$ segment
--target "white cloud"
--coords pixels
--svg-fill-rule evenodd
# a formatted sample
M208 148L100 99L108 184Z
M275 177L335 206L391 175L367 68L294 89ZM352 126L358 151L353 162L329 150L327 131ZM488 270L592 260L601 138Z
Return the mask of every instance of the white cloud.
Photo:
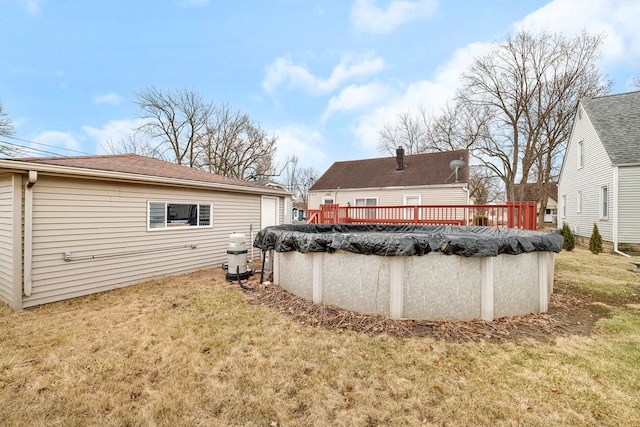
M526 17L513 26L517 29L540 30L544 29L554 32L560 32L570 36L574 36L585 30L592 34L603 33L607 35L602 50L603 64L608 67L613 67L620 64L635 60L636 67L640 53L640 33L637 29L640 12L640 3L636 0L592 0L587 5L581 0L554 0Z
M119 95L113 92L102 95L98 95L93 97L93 102L97 104L104 104L119 105L123 100L123 98Z
M554 0L513 25L513 29L544 30L563 33L569 36L577 35L585 29L592 34L602 32L606 33L607 37L603 49L603 64L606 69L616 70L621 66L628 66L631 74L624 76L625 82L635 76L640 75L640 34L637 30L637 19L640 14L640 3L636 0L593 0L586 6L582 0ZM475 43L456 50L449 60L439 68L433 79L418 81L407 84L402 94L394 98L387 104L377 108L370 113L359 117L353 125L355 142L363 151L363 157L380 155L376 150L378 139L378 131L385 123L394 121L398 113L409 111L417 112L422 105L428 113L437 113L454 95L459 85L459 76L471 63L474 58L488 53L493 44L487 43Z
M54 147L59 147L74 150L79 150L80 145L83 138L77 136L70 132L52 131L45 131L38 134L30 139L39 143ZM57 152L57 150L53 149L44 148L40 145L33 145L33 149L40 149L48 151Z
M276 158L276 164L283 165L287 158L296 155L299 160L299 166L304 168L308 167L312 167L322 172L326 168L327 156L321 149L324 145L324 138L318 130L306 128L302 126L290 125L272 130L278 136Z
M375 5L375 0L356 0L353 5L351 13L352 22L356 30L361 32L380 33L387 33L392 31L399 26L406 22L417 20L423 17L433 14L437 8L437 0L419 0L415 1L401 0L392 0L385 10Z
M357 85L353 84L343 89L339 95L333 97L329 100L329 104L322 117L323 121L327 120L334 112L347 111L360 111L368 107L378 104L388 98L392 92L392 88L380 82L375 82L364 85Z
M381 57L374 57L371 53L357 55L348 53L342 56L339 63L334 67L330 76L325 79L315 76L302 66L294 64L291 58L278 58L274 63L267 67L267 74L262 84L263 89L268 93L273 93L278 86L285 85L291 88L300 88L312 94L320 94L329 93L340 87L344 83L351 79L375 74L383 70L387 65Z
M82 126L82 128L87 135L94 140L94 152L104 153L103 144L111 140L116 143L133 133L135 128L140 126L145 122L141 119L126 119L122 120L114 120L110 121L100 128L96 128L89 126Z
M356 122L354 131L357 144L371 157L380 156L375 149L378 142L378 131L384 124L395 120L399 114L407 111L418 112L420 108L424 108L427 113L436 113L453 98L459 85L459 76L471 63L474 57L487 53L492 45L481 43L474 43L455 51L450 60L440 67L434 79L418 81L409 84L401 95L397 96L388 104L378 108L369 114L359 117Z

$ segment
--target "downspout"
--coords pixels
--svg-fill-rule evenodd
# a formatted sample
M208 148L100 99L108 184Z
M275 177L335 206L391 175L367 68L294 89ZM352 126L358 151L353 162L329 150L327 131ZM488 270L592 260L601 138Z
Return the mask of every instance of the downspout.
M614 252L623 256L628 257L632 257L618 249L618 236L619 232L618 227L618 166L614 166L613 171L613 198L614 196L613 205L613 248Z
M33 229L33 192L32 187L37 183L37 171L31 169L28 174L28 179L25 185L25 202L24 225L24 292L24 296L30 296L32 292L32 251Z
M470 191L468 188L468 184L462 187L466 194L466 201L465 205L469 205L470 203ZM465 225L469 225L469 209L464 209L464 215Z

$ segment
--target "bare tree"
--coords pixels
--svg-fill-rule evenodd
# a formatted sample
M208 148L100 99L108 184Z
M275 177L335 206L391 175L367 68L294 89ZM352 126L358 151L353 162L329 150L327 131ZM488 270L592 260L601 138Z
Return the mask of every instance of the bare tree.
M632 84L635 88L640 89L640 76L637 76L632 79Z
M153 141L157 141L156 148L159 152L167 152L171 154L171 159L179 164L194 167L200 141L206 133L213 109L212 104L205 102L196 92L185 89L180 89L173 91L163 91L154 87L150 87L136 93L136 103L140 110L140 117L147 122L136 130L145 133Z
M165 160L163 153L158 150L158 146L149 142L148 140L140 140L138 132L134 132L116 142L110 139L101 144L104 151L109 154L133 154Z
M413 154L425 151L426 139L426 130L422 119L426 116L422 108L417 115L412 114L410 110L398 114L395 122L385 124L378 132L379 136L378 151L394 155L398 146L403 146L407 154Z
M308 189L319 176L319 172L315 168L309 167L304 168L299 166L299 160L297 156L292 156L286 160L286 164L280 176L280 183L286 187L288 191L292 192L298 200L306 203L308 199Z
M211 119L203 136L198 142L198 155L196 161L196 166L214 173L239 179L247 179L251 177L264 177L274 175L273 157L276 150L277 136L269 135L263 130L245 114L232 110L226 103L219 107L213 107Z
M4 111L2 103L0 101L0 136L8 137L13 136L14 132L14 128L13 123L9 118L8 114ZM0 143L0 155L12 157L18 152L13 146L6 144Z
M597 66L599 50L603 40L603 35L592 36L584 33L572 39L556 34L519 32L494 48L489 54L475 60L471 66L462 76L462 87L457 96L458 103L472 114L489 118L473 147L475 157L479 159L502 180L508 200L522 200L522 194L514 194L514 185L518 179L522 185L535 177L537 182L548 186L560 165L556 160L566 145L578 100L583 97L599 96L608 92L610 85L603 77ZM546 197L541 202L540 221L542 221L546 202ZM520 191L524 191L524 186L519 186Z
M470 165L468 174L469 180L468 184L469 192L469 197L477 204L487 204L499 201L502 195L502 191L501 182L498 177L492 174L490 170L483 165Z
M596 66L604 36L583 33L573 38L545 32L533 34L522 30L494 47L491 52L474 60L472 64L461 76L462 85L456 97L454 106L447 106L438 117L423 119L427 139L423 146L427 150L446 150L458 148L469 148L472 157L491 171L489 175L496 176L501 180L508 200L521 200L523 194L515 194L515 183L537 182L541 188L539 221L543 221L544 212L551 183L557 176L579 99L607 94L611 85ZM520 192L524 192L524 186L518 186ZM404 126L405 121L399 121L399 126Z
M116 144L109 142L106 149L117 152L132 152L160 158L237 179L247 179L251 177L262 177L273 174L273 157L275 153L277 137L266 133L252 120L245 114L233 110L226 104L218 106L205 101L195 92L184 89L167 92L151 87L136 93L140 116L147 122L136 129L136 134ZM146 137L141 141L138 136Z

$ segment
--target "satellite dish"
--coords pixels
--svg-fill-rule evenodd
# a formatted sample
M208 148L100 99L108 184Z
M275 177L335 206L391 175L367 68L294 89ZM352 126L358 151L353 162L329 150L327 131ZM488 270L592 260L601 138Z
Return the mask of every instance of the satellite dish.
M454 159L456 160L452 160L449 164L450 168L454 171L461 170L465 168L466 166L466 162L465 162L461 159Z
M457 183L459 182L458 177L458 171L463 169L467 166L465 161L461 159L454 159L449 163L450 169L454 170L455 176L455 182Z

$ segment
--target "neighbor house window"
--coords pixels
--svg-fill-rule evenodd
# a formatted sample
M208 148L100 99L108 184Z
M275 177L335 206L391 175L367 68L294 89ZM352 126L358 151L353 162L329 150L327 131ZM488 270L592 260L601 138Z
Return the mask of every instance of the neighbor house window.
M334 198L330 197L323 197L322 200L322 204L334 204Z
M584 146L583 141L579 141L578 144L578 168L582 168L584 165Z
M562 211L562 218L566 218L566 194L563 194L562 197L561 201L562 207L561 205Z
M355 201L355 206L377 206L378 202L378 198L355 198L354 203ZM376 209L360 209L356 211L357 218L376 219Z
M605 219L608 218L608 187L606 186L602 186L601 189L601 218Z
M577 212L580 213L581 213L582 209L582 191L578 191L577 194Z
M156 202L148 202L148 229L161 229L187 227L212 227L212 203L178 203Z

